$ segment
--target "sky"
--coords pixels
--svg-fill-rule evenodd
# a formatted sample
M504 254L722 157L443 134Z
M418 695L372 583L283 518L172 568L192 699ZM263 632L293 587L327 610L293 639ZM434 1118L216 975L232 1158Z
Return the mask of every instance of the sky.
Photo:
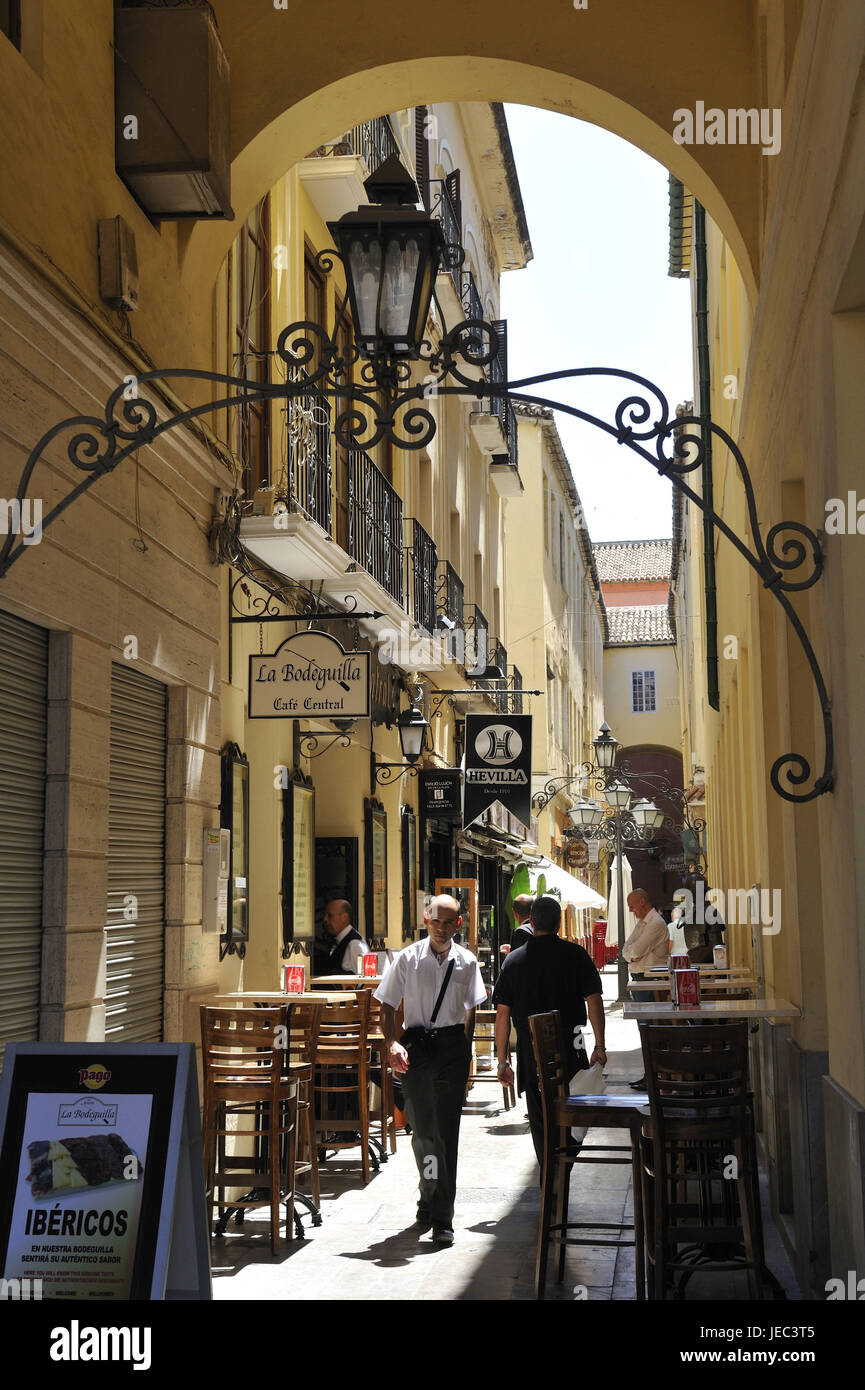
M510 379L574 367L615 367L632 371L656 383L666 396L673 414L677 403L693 397L689 281L668 277L668 178L666 169L634 146L591 124L539 109L507 105L506 114L535 259L524 269L501 276L501 315L508 320L508 372ZM560 413L557 422L593 541L660 538L671 536L671 486L644 461L597 429ZM610 421L621 398L632 393L626 383L588 379L538 386L535 393L568 402Z

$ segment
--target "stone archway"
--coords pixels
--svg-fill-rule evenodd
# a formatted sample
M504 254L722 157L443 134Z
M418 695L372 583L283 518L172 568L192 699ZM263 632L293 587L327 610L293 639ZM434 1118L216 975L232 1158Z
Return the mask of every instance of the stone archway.
M292 165L323 141L363 119L420 103L503 100L557 111L598 124L643 149L679 176L702 202L727 239L753 301L758 281L762 159L758 146L680 145L673 140L674 111L694 108L697 100L727 108L760 107L758 45L753 0L735 0L723 7L706 7L695 30L693 7L685 0L660 0L648 7L640 0L579 10L561 0L540 0L532 12L533 29L528 33L525 7L513 0L467 7L456 0L441 0L433 13L402 9L397 20L392 5L372 3L360 12L346 0L335 0L302 30L292 9L249 5L243 0L214 0L220 31L231 65L232 119L232 202L239 221ZM209 338L209 293L236 230L236 222L196 224L181 230L179 249L185 282L195 302L201 348Z

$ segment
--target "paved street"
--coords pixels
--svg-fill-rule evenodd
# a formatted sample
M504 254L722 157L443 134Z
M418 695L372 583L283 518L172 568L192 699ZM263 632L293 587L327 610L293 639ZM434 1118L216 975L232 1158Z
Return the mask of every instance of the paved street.
M490 1082L474 1086L463 1114L454 1247L441 1250L413 1225L417 1194L417 1177L408 1136L398 1135L398 1151L364 1188L352 1149L331 1157L321 1168L323 1225L315 1230L305 1216L306 1240L283 1246L277 1258L270 1255L267 1218L262 1210L247 1218L247 1234L229 1233L211 1244L216 1299L295 1300L393 1300L413 1299L532 1300L539 1202L537 1169L522 1100L511 1112L504 1112L499 1085ZM589 1246L569 1249L563 1286L548 1285L549 1299L633 1300L633 1250ZM631 1210L631 1166L583 1165L574 1170L570 1217L611 1221L629 1219ZM607 1002L608 1091L623 1091L642 1071L636 1024L624 1021L614 1005L616 978L611 968L602 975ZM688 1288L688 1299L748 1298L745 1274L694 1276ZM800 1296L775 1232L766 1217L767 1264L792 1299ZM622 1142L611 1131L603 1137ZM551 1257L548 1278L554 1279Z

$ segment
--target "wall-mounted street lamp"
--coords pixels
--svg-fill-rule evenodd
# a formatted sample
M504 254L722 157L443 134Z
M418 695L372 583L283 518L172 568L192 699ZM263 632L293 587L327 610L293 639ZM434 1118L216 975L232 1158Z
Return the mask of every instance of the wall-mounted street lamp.
M440 222L414 206L419 200L418 188L395 154L391 156L363 184L373 206L364 205L328 225L345 268L356 343L362 355L371 358L418 358L424 340L434 285L445 244Z
M405 775L418 776L417 761L426 748L431 727L420 706L423 691L417 686L413 704L399 714L396 724L404 763L377 762L373 756L371 765L374 771L375 782L380 785L386 785Z

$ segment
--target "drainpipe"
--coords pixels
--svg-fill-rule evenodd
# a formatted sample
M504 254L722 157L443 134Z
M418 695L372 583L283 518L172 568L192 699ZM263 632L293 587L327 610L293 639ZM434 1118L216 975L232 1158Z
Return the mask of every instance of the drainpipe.
M716 710L720 709L718 663L717 609L713 526L708 513L713 507L712 437L710 431L703 429L704 455L702 470L702 494L707 510L703 516L703 551L706 635L707 692L709 704ZM695 291L696 305L696 326L699 410L701 417L710 415L710 365L708 335L708 283L706 249L705 210L695 198L694 205Z

